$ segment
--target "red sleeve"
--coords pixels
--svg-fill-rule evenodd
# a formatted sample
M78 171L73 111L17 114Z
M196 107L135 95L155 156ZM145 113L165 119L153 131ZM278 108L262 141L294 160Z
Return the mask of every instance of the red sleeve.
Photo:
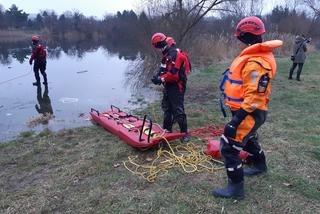
M161 75L161 78L163 78L165 82L178 82L179 80L179 76L178 72L174 74L173 74L170 72L166 72L165 74Z
M32 54L30 60L31 61L33 61L35 59L36 53L35 54L36 49L35 49Z

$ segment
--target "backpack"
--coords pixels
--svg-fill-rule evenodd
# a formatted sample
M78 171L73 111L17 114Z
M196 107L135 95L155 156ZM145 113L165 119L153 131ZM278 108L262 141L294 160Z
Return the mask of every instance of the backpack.
M186 51L183 51L179 49L176 50L183 56L184 60L182 66L181 64L181 68L179 72L179 77L181 81L185 82L187 81L187 77L189 73L191 70L191 65L188 54Z
M36 46L34 52L35 56L35 60L44 61L46 60L46 51L45 46L41 45L37 45L39 46Z
M177 49L186 59L187 63L186 68L186 75L188 75L188 74L191 70L191 65L189 57L187 52L179 49Z

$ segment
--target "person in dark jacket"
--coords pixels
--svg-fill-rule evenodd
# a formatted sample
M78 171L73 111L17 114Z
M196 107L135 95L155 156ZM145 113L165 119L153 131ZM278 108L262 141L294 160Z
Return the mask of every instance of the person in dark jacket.
M188 133L187 124L187 119L184 108L184 97L186 89L187 79L187 75L190 70L190 63L188 58L183 52L178 49L170 41L169 45L166 40L167 38L164 34L160 33L155 33L152 37L151 42L154 48L155 48L162 52L163 56L161 63L160 69L157 75L153 76L151 80L154 84L159 85L163 84L164 86L163 96L162 103L162 108L164 115L163 128L171 132L174 121L176 121L179 125L181 133ZM187 135L181 138L181 142L189 142L189 138Z
M40 38L37 36L32 36L32 53L31 57L29 61L29 64L32 65L33 60L34 62L33 71L34 71L36 82L35 82L32 84L36 86L40 85L40 80L39 69L44 79L43 85L47 85L47 75L45 71L46 69L46 50L44 45L39 44Z
M295 39L293 51L293 56L292 54L291 58L293 62L292 66L291 66L288 79L292 79L292 76L295 69L298 66L297 74L296 79L297 81L301 81L300 77L302 70L306 57L307 45L306 45L310 40L305 38L303 35L297 35Z

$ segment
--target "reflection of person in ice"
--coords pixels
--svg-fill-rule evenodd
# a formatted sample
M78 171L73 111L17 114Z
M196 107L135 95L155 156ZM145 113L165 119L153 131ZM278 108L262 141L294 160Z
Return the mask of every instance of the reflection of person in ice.
M48 95L49 91L48 90L48 85L45 85L45 89L43 95L42 94L42 90L41 85L37 85L37 98L39 105L37 104L36 103L35 107L38 113L40 113L44 115L49 114L53 115L53 110L51 105L51 101Z

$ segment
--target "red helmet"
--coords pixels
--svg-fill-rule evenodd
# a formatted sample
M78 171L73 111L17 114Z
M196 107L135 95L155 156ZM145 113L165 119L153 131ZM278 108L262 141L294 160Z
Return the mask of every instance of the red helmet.
M235 36L239 36L243 33L249 33L259 36L257 35L261 35L265 33L265 27L263 22L259 18L254 16L250 16L243 19L238 23L236 27L236 31Z
M175 40L171 37L167 37L166 40L167 44L170 46L175 45L176 44Z
M163 42L165 42L167 37L162 33L156 33L152 36L151 41L152 45L156 48L163 48L160 46L164 46L165 43Z
M32 41L35 42L39 42L40 40L41 39L37 36L32 36Z

